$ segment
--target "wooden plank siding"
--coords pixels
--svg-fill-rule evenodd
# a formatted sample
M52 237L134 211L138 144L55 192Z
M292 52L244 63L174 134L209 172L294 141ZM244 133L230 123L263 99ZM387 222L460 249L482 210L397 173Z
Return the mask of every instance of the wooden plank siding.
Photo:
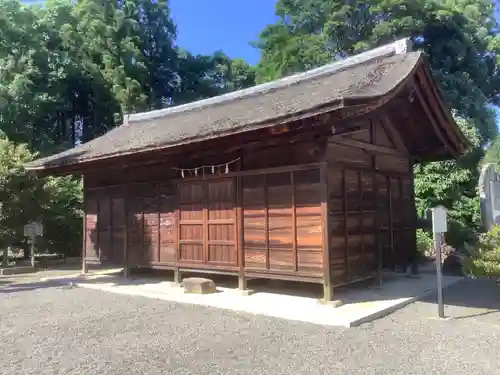
M125 190L123 185L101 185L94 182L87 195L100 197L94 210L87 210L87 223L94 219L101 229L96 232L96 239L89 247L99 253L95 258L104 261L103 256L115 248L100 238L106 239L109 231L117 239L120 235L127 239L127 247L121 243L121 253L127 248L127 262L129 267L153 267L224 271L238 273L240 266L245 274L260 273L271 279L282 275L291 279L320 282L323 274L323 238L321 208L322 185L320 181L319 163L311 163L317 159L308 152L302 160L310 164L277 166L265 169L258 169L259 165L254 157L245 157L247 167L245 171L204 176L197 178L173 178L162 181L147 181L144 175L136 171L130 173L132 181L127 183L126 215L126 225L118 220L116 227L107 223L111 221L107 208L107 200L116 192ZM108 260L118 265L125 257L112 257ZM303 149L316 149L318 145L302 144ZM294 145L293 150L299 149L301 145ZM101 211L91 214L101 206Z
M330 249L331 275L335 285L351 282L373 276L382 269L393 269L397 266L405 265L414 249L415 227L415 213L412 183L412 170L409 158L400 139L393 140L398 134L386 132L385 123L389 120L385 118L372 118L359 125L360 131L349 135L331 136L328 142L327 157L329 165L329 193Z
M321 193L320 172L319 168L310 170L274 173L258 176L242 177L243 245L245 266L245 270L256 271L295 273L319 278L322 274L323 235L321 221Z
M407 262L415 236L415 216L411 163L397 134L387 132L384 125L387 119L368 118L356 124L357 131L336 136L331 136L264 149L263 153L241 153L239 162L227 173L222 169L184 178L169 164L123 170L117 170L86 176L85 203L85 256L87 260L139 267L200 270L207 272L224 272L245 277L277 278L322 283L325 275L334 286L372 277L382 268L392 268ZM219 153L214 159L204 158L204 166L231 159L236 155ZM200 165L193 157L186 155L187 165Z

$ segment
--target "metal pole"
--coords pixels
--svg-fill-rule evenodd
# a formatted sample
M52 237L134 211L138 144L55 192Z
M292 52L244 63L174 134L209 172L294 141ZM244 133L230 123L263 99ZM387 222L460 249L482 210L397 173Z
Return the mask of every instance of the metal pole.
M443 292L442 268L441 253L441 240L442 234L434 232L434 242L436 257L436 262L437 284L437 289L438 309L438 313L440 319L445 317L444 313Z
M31 265L34 269L35 265L35 249L36 245L35 243L36 239L36 235L32 235L31 240Z

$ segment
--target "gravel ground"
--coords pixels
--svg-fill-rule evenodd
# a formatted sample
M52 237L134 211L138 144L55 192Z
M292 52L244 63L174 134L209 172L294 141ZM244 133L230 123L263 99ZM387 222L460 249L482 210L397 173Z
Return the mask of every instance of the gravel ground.
M58 287L27 287L15 292L0 291L0 342L2 346L0 374L124 375L129 374L274 374L432 374L447 375L498 374L500 366L500 314L494 310L500 307L500 290L485 281L466 281L448 289L444 296L450 305L445 312L454 319L444 321L435 319L436 309L433 299L415 303L384 318L357 328L339 329L187 305L76 288Z

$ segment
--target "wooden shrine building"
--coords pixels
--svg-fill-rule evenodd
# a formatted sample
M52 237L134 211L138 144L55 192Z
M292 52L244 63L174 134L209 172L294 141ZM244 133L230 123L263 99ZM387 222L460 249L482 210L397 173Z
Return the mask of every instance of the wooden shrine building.
M185 271L231 274L239 277L240 288L246 288L246 278L272 278L324 284L325 300L331 300L335 286L374 277L380 269L407 265L416 250L416 218L413 184L413 164L455 158L465 151L468 144L445 105L424 55L410 50L410 41L404 39L310 71L251 88L180 106L125 116L124 124L102 136L64 152L29 163L26 167L41 174L79 174L84 178L84 227L83 262L102 262L126 267L144 267Z

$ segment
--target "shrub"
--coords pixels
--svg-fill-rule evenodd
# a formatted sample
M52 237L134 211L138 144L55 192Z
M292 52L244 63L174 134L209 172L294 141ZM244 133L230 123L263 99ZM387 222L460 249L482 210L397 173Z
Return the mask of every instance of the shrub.
M474 277L481 276L485 276L499 280L500 280L500 226L496 225L486 233L480 235L476 248L470 250L468 255L463 257L462 261L464 272L469 275Z
M422 229L418 229L416 232L417 248L417 250L421 258L427 257L433 250L433 240L430 234Z

